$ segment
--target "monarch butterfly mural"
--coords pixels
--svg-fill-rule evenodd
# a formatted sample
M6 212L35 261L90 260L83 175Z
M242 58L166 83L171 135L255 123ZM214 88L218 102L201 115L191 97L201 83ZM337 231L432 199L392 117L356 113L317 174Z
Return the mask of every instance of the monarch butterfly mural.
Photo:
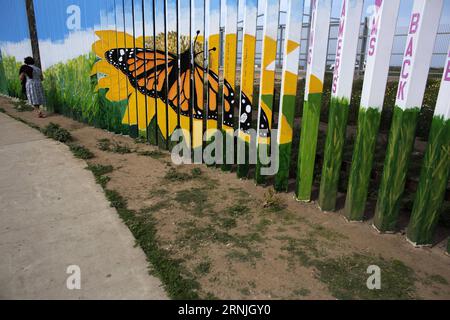
M108 48L110 34L116 31L99 31L95 33L101 39L94 44L94 50L100 59L94 67L100 68L106 77L119 73L119 77L126 77L129 83L128 92L129 108L133 113L134 94L138 95L138 101L146 96L157 98L157 107L162 109L165 104L169 104L171 111L168 117L177 118L178 106L180 110L181 122L188 121L191 115L194 120L203 121L203 87L206 82L209 98L207 119L218 120L219 88L219 77L214 71L205 69L197 56L203 53L202 45L198 39L198 31L194 43L194 59L191 59L191 50L189 46L185 46L179 57L180 65L178 70L178 57L175 52L168 51L167 69L165 51L159 49L157 44L156 48L144 46L144 39L135 39L136 47L127 47L125 43L133 43L133 41L125 41L117 45L113 42ZM224 101L223 116L224 124L231 126L233 122L233 107L239 98L226 78L223 82L223 97ZM116 82L99 81L99 87L105 88L105 84L110 86L107 98L113 101L119 98L113 93L117 91L115 87ZM251 116L240 116L241 128L245 131L251 128ZM168 131L169 137L165 135L164 123L157 122L164 139L169 139L175 128L174 124ZM251 106L251 100L243 92L241 96L242 104ZM148 110L147 126L155 115L155 110ZM155 109L155 103L151 100L147 100L150 109ZM268 124L267 116L263 112L262 121ZM123 122L132 121L133 117L124 117ZM191 75L193 79L193 91L190 87ZM180 78L179 91L177 84L178 73ZM125 33L124 39L133 37ZM192 116L189 112L193 101ZM251 113L251 107L244 109ZM214 47L208 51L218 50ZM209 75L205 82L205 74ZM169 121L169 123L176 123L176 121ZM138 108L143 104L138 104Z

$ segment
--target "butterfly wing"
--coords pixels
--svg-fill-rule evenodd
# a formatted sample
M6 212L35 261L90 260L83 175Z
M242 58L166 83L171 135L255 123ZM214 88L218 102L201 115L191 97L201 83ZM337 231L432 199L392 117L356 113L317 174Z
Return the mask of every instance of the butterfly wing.
M176 66L176 56L168 53L167 73L165 65L165 52L157 50L152 50L140 48L118 48L109 50L104 54L107 61L122 72L127 76L132 86L138 90L143 94L153 97L159 97L163 99L167 97L166 76L171 73Z

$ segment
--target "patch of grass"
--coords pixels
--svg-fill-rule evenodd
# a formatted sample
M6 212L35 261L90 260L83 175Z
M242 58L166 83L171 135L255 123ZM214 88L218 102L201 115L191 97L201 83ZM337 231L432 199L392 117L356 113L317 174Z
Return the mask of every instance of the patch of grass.
M207 261L205 261L200 263L194 268L194 272L198 275L203 276L209 273L211 269L211 262Z
M46 136L55 140L65 143L71 141L72 139L70 132L60 126L60 125L50 122L42 131Z
M249 193L244 190L245 189L239 188L229 187L228 190L235 194L237 196L243 198L247 198L251 195Z
M188 189L178 191L173 199L182 205L183 205L183 208L189 210L193 214L197 216L203 216L205 210L211 207L211 205L208 201L208 195L206 190L202 188L194 188Z
M2 113L6 113L6 110L4 108L0 108L0 112Z
M192 176L186 173L181 172L174 168L170 168L169 170L164 177L164 179L169 181L172 182L178 182L187 181L192 179Z
M108 151L110 150L111 142L109 139L105 138L101 139L96 140L98 141L97 146L100 150L104 151Z
M299 261L301 265L306 266L304 267L309 267L313 265L313 261L311 255L316 257L319 255L318 250L316 247L316 240L311 238L303 239L297 239L289 237L284 238L279 236L278 240L287 240L288 244L280 248L289 253L289 257L291 262Z
M270 226L272 222L268 219L264 218L260 220L260 221L255 227L258 232L262 232L266 231L269 226Z
M170 206L170 202L171 201L163 200L141 210L142 212L149 213L157 212L161 210Z
M233 217L237 217L245 215L249 213L250 211L250 210L247 206L240 204L236 204L231 206L226 209L226 213Z
M433 274L428 277L429 280L435 283L441 284L443 285L447 285L449 284L447 280L442 276L437 274Z
M121 209L126 208L127 204L127 200L120 195L117 191L105 189L105 194L108 200L110 201L111 207L113 207L117 209Z
M146 144L147 142L146 138L145 138L141 136L140 136L136 138L135 137L134 142L137 144Z
M87 148L81 145L75 144L70 144L69 147L72 152L74 156L80 159L85 159L83 160L92 159L94 156L94 154Z
M243 288L239 290L241 294L245 296L249 296L250 295L250 291L249 288L245 287L246 288Z
M192 178L197 178L201 176L203 172L202 171L200 168L196 167L197 168L194 168L191 170L191 174Z
M301 289L297 289L293 291L293 293L295 296L299 296L304 297L309 295L310 294L310 290L309 290L305 288L299 288Z
M415 277L414 271L398 260L386 260L381 257L371 256L359 254L354 254L350 256L344 256L334 259L330 259L323 261L318 261L315 265L319 272L318 277L320 281L327 285L330 291L336 298L341 299L412 299L416 298ZM369 276L366 269L371 265L375 265L381 268L381 290L369 290L365 284Z
M238 226L237 225L236 219L232 218L222 218L224 219L219 219L220 223L220 227L226 230L229 230L234 228Z
M126 144L124 144L114 141L109 151L120 154L128 154L132 152L132 151L128 145Z
M100 176L96 177L96 183L97 183L103 187L101 188L105 188L107 184L111 179L109 176Z
M199 299L198 290L200 286L196 280L187 274L181 264L181 261L171 258L170 252L160 247L157 240L156 222L151 216L138 214L134 211L123 208L118 209L119 215L128 227L134 236L137 244L141 247L146 255L148 260L151 264L152 273L159 277L163 283L168 294L173 299L181 300L190 299Z
M255 265L256 261L256 259L258 259L262 258L262 252L251 249L243 250L244 251L240 250L233 249L231 252L227 253L226 257L229 259L241 262L252 263L250 264Z
M113 171L113 167L110 165L93 164L89 164L87 168L86 169L90 170L94 175L96 177L104 175L112 172Z
M138 155L149 157L155 159L159 159L165 156L166 155L162 152L158 150L147 150L145 151L140 151L139 150Z
M166 197L168 195L169 191L163 188L159 188L161 189L154 189L149 192L150 199L151 198L158 197L163 198L161 197Z
M12 102L14 105L15 106L14 109L19 112L29 112L34 110L35 109L24 100L19 100L17 101L12 101Z

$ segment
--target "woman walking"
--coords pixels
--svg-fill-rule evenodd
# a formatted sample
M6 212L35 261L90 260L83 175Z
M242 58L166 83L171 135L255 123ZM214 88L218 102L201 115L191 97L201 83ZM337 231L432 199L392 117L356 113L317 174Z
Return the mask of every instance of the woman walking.
M34 107L40 118L46 117L40 109L40 106L43 106L45 103L45 97L43 88L42 84L43 78L42 72L39 68L34 65L35 61L32 57L28 57L24 59L25 64L20 69L20 80L25 83L25 87L26 95L30 104Z

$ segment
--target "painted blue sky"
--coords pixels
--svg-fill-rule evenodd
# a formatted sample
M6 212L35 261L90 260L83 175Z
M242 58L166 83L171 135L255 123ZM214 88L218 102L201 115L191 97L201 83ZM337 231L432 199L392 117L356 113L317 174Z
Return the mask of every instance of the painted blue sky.
M114 10L114 4L120 4L125 1L126 15L126 28L129 33L132 28L131 19L131 0L38 0L34 0L39 37L41 41L41 47L48 65L56 63L58 59L62 61L89 51L92 43L95 39L92 30L106 28L115 28L116 16ZM0 14L0 45L5 52L16 56L20 59L31 52L26 42L29 37L25 11L25 0L0 0L2 7ZM77 30L69 30L66 25L68 16L67 9L71 5L76 5L80 8L81 28ZM408 26L413 0L401 0L401 5L398 23L398 27ZM181 32L187 34L189 23L189 5L192 0L180 0L181 13L180 18ZM441 24L445 26L446 30L450 30L450 0L444 0L444 7L442 11ZM162 4L164 0L157 0L158 10L156 19L157 29L161 30L163 22ZM366 0L364 3L363 16L369 16L375 0ZM338 18L342 0L333 0L332 16ZM445 51L450 37L439 39L439 51ZM136 30L142 30L142 17L136 17ZM169 13L168 26L173 29L174 15ZM246 0L240 0L239 20L241 20L243 12L242 7ZM258 0L259 14L263 14L263 6L264 0ZM281 0L281 11L287 11L287 0ZM309 13L310 0L305 0L305 14ZM203 7L203 0L194 0L196 7ZM145 15L151 16L150 6L146 6ZM284 12L280 17L281 23L285 23L286 15ZM140 7L142 0L135 0L135 5ZM220 20L224 23L224 12L222 12ZM5 43L9 46L10 50L5 49ZM140 14L140 10L136 7L136 13ZM263 21L260 16L258 25ZM402 47L400 41L396 46ZM200 24L202 19L198 19Z

